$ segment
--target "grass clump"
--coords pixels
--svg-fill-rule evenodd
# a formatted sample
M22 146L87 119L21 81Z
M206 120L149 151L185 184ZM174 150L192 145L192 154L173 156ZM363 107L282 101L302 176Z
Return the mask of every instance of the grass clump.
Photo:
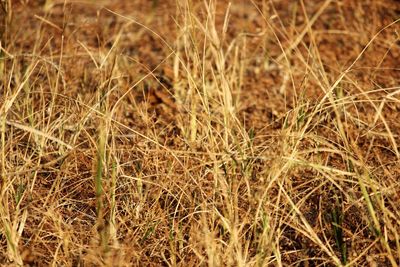
M397 119L400 108L397 59L399 53L397 27L398 4L394 1L359 3L355 1L188 1L10 1L0 1L0 166L1 170L0 201L0 265L133 266L356 266L366 264L373 266L398 266L400 258L398 191L400 125Z

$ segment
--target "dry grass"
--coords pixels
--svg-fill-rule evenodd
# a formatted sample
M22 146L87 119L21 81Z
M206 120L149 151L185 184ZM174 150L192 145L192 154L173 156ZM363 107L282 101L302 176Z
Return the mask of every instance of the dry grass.
M0 0L0 165L1 169L0 234L0 264L14 266L379 266L398 266L400 262L400 193L400 121L399 21L400 5L396 0L368 1L290 1L286 0L272 1L173 0L169 1L60 1Z

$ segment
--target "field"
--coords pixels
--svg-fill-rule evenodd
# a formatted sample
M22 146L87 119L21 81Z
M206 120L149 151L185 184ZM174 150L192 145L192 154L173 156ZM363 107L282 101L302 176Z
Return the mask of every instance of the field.
M0 266L372 266L400 266L400 2L396 0L169 0L165 1L151 0L0 0Z

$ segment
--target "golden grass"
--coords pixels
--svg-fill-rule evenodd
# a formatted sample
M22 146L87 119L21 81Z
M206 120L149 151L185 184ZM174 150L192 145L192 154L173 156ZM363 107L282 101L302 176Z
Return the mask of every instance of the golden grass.
M3 1L0 5L0 136L1 143L0 265L21 266L340 266L396 266L400 265L399 150L400 125L398 121L399 104L399 4L394 1L230 1L55 1Z

